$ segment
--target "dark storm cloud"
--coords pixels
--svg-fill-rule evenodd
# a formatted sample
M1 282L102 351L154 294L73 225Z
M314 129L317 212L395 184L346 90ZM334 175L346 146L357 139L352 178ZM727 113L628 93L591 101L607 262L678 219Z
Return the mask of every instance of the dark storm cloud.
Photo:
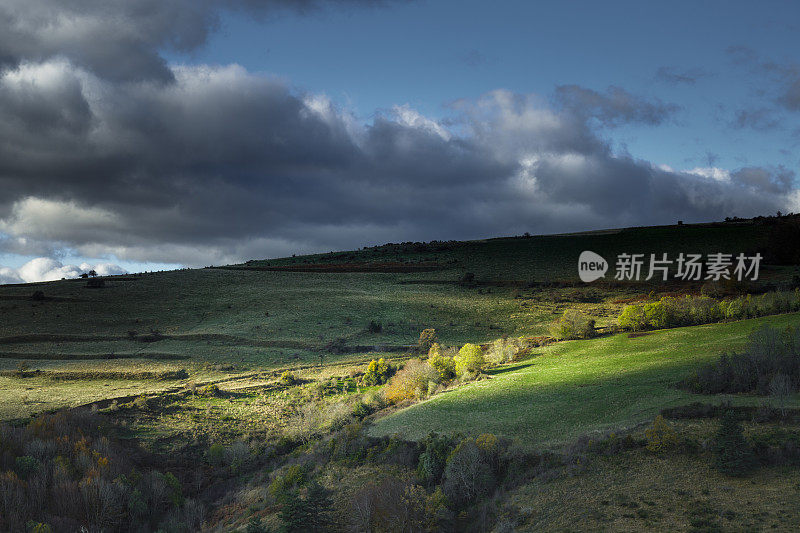
M680 108L674 104L664 103L656 99L650 100L632 94L619 87L609 87L606 92L602 93L576 85L564 85L556 87L556 98L564 107L582 116L591 117L600 121L603 125L611 127L629 123L637 123L651 125L658 125L671 118Z
M791 175L780 169L744 169L722 180L703 173L662 170L647 162L614 154L593 126L632 123L655 125L670 119L678 108L613 87L602 93L572 85L557 88L558 109L533 96L494 90L476 101L456 101L447 122L434 122L407 106L399 106L365 124L321 96L293 91L283 82L233 66L170 67L157 55L160 48L192 49L205 41L220 9L254 9L263 16L278 8L313 9L317 2L169 1L138 2L13 0L0 6L0 53L6 65L0 81L0 250L27 255L51 255L68 247L89 258L112 254L120 259L200 265L393 241L463 238L709 219L791 210Z
M760 191L778 194L784 194L790 192L793 186L795 176L793 172L781 167L771 170L759 167L746 167L731 173L731 178L733 182L756 191Z
M553 110L535 96L496 91L476 101L455 103L452 122L462 133L458 135L407 107L399 107L365 125L324 98L290 91L282 82L249 73L239 66L172 68L173 82L118 83L99 77L62 59L7 70L0 79L0 109L9 119L0 124L0 185L6 193L0 199L0 232L10 236L0 242L2 249L30 254L67 245L88 256L114 254L123 259L178 262L196 265L305 251L345 248L367 243L438 238L466 238L532 231L553 231L712 218L785 210L790 174L747 168L726 182L690 174L660 170L645 162L612 154L608 145L593 133L585 117L570 110Z
M265 16L284 10L307 12L329 4L362 4L379 3L365 0L71 0L4 0L0 7L0 66L14 67L25 61L39 62L56 56L67 58L73 63L108 79L120 81L153 80L172 81L172 73L158 50L166 48L185 52L196 48L205 42L209 34L219 23L219 13L223 10L244 10L256 16Z

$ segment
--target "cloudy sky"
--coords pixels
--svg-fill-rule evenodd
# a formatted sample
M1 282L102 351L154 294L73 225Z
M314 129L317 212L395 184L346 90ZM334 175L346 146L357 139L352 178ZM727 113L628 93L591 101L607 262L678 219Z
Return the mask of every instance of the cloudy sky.
M207 265L408 240L463 239L515 234L557 232L800 211L797 172L800 161L800 5L796 2L628 2L423 0L402 2L279 0L6 0L0 3L0 283L62 278L94 266L102 273Z

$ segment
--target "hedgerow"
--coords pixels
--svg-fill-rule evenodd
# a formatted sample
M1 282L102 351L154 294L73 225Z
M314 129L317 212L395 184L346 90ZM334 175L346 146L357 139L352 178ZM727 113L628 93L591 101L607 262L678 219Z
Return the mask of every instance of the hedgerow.
M624 308L618 318L620 328L631 331L640 331L650 329L659 329L704 324L728 320L748 319L773 314L800 311L800 288L792 291L767 292L761 295L743 295L736 298L720 300L706 296L663 297L658 301L629 305Z

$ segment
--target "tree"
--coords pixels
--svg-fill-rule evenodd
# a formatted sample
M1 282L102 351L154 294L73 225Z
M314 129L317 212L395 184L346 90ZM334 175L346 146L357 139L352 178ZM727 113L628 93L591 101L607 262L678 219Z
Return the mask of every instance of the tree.
M437 337L436 330L432 328L427 328L421 332L418 342L418 351L421 353L428 353L432 345L438 341Z
M93 269L89 271L88 274L89 277L96 277L98 275L96 271Z
M492 470L475 441L471 439L465 439L453 451L448 458L444 473L444 479L442 483L442 488L449 501L458 509L463 508L488 494L494 486L495 480Z
M462 347L454 358L456 368L455 368L457 375L463 375L469 373L479 373L485 363L482 350L480 346L468 343Z
M315 531L326 531L330 530L332 523L332 510L333 506L331 498L331 492L316 481L312 481L308 486L305 505L308 516L308 524L311 529Z
M755 466L755 458L752 450L744 436L742 428L733 411L728 411L722 418L720 427L714 439L712 451L714 455L713 464L722 473L733 476L745 475Z
M280 512L280 517L283 522L283 526L282 531L286 533L297 533L310 531L309 515L306 503L300 497L298 491L294 490L287 493L284 498L283 505Z
M441 383L446 383L452 381L456 376L456 365L453 358L443 354L440 346L438 343L434 343L431 347L428 354L428 364L438 373L438 381Z

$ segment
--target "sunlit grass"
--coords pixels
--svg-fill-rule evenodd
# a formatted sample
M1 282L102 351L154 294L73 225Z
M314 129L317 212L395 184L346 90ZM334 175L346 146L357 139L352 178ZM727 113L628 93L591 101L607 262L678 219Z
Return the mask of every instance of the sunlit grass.
M752 320L658 331L646 336L631 338L623 334L591 340L565 342L545 347L531 359L519 364L516 371L497 373L492 379L465 385L393 414L377 422L372 431L375 435L397 433L410 438L420 438L432 431L475 433L490 432L518 439L523 446L534 447L557 445L587 433L631 427L651 419L661 408L697 400L717 402L727 398L735 403L756 403L764 400L750 396L728 396L706 397L691 394L677 388L676 383L700 364L714 359L722 352L743 345L752 329L763 324L781 327L800 324L800 315L796 313Z

